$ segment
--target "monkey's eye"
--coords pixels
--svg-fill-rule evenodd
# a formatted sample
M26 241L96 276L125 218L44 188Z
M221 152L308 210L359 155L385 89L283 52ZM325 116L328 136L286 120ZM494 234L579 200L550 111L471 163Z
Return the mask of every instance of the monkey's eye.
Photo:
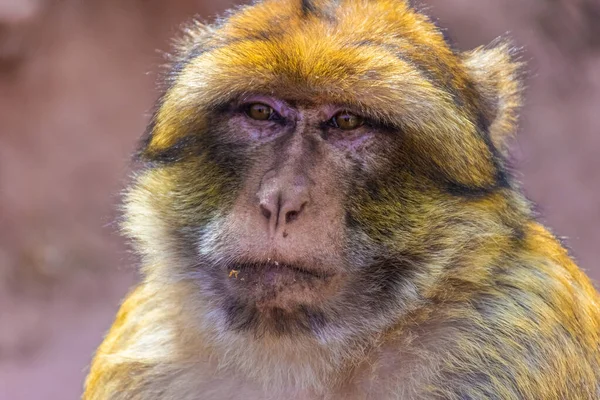
M364 121L361 117L354 114L346 111L342 111L334 116L331 120L331 124L335 127L344 130L352 130L357 128L363 125Z
M248 106L246 110L246 114L251 118L257 120L265 121L266 120L278 119L278 114L274 111L272 107L261 103L255 103Z

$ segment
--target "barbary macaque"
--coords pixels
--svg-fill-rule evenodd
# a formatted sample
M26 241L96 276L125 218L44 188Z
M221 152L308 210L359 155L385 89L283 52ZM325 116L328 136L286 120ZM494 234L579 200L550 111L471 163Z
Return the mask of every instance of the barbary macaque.
M521 94L521 64L510 44L502 41L464 53L453 50L430 19L402 0L266 0L242 7L214 25L190 24L177 47L165 85L137 156L141 166L125 196L124 230L142 256L142 282L129 294L92 363L83 398L87 400L358 399L486 399L576 400L600 398L600 309L598 293L553 235L535 220L531 206L507 168L507 144L515 129Z

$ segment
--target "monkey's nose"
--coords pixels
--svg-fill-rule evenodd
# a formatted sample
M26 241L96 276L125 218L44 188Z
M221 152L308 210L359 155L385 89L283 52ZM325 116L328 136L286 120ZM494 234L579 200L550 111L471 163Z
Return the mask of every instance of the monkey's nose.
M260 207L262 215L269 220L274 219L276 224L286 224L295 221L303 210L307 202L297 198L282 200L280 195L276 199L270 197L260 202Z
M278 230L295 221L301 216L309 200L307 181L303 176L286 177L285 174L268 173L263 180L261 187L258 193L260 212L268 221L269 232L271 236L275 235Z

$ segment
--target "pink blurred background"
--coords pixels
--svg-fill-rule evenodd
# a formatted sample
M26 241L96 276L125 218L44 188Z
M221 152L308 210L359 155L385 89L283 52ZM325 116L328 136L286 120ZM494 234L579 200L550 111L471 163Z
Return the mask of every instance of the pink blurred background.
M114 224L120 191L127 181L129 156L148 119L148 112L157 96L155 88L158 66L164 61L159 51L167 51L179 24L196 14L207 21L236 2L218 0L0 0L0 400L63 400L79 398L89 358L109 326L120 301L135 278L135 259L118 235ZM527 100L513 153L528 195L539 204L542 220L566 240L578 262L594 279L600 279L599 251L600 241L600 107L600 2L596 0L427 0L422 7L446 28L460 49L473 48L508 32L517 45L525 47L524 57L529 63Z

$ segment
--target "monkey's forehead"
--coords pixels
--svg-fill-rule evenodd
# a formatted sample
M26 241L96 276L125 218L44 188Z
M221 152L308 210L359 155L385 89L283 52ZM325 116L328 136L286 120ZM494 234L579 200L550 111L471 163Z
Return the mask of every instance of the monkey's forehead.
M388 124L424 133L432 133L432 139L445 143L475 136L475 120L477 96L460 56L449 48L438 28L424 16L411 9L402 1L355 0L314 2L309 6L299 0L269 0L239 10L217 26L192 28L182 46L180 61L171 76L171 84L162 98L154 118L153 132L148 149L154 151L174 145L184 133L184 126L193 126L200 132L207 115L237 98L251 94L264 94L285 99L344 105ZM480 148L478 139L474 138L473 148Z
M316 103L342 103L392 123L400 115L404 123L410 123L412 119L423 122L428 115L439 120L439 112L457 103L463 107L472 99L461 90L471 85L458 56L450 50L438 28L424 16L414 11L401 1L364 1L360 0L311 2L271 0L243 8L216 27L192 27L182 49L181 59L171 77L173 83L163 99L178 109L212 109L241 95L258 93L296 100L306 100Z

